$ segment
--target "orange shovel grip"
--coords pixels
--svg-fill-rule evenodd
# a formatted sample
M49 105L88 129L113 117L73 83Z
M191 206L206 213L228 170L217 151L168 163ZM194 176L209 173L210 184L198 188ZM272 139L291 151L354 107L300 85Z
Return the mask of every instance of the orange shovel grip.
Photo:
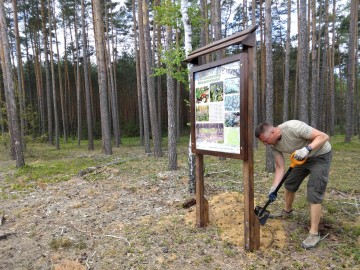
M296 166L304 164L306 160L306 158L303 160L299 160L295 159L295 152L293 152L290 157L291 162L290 167L294 168Z

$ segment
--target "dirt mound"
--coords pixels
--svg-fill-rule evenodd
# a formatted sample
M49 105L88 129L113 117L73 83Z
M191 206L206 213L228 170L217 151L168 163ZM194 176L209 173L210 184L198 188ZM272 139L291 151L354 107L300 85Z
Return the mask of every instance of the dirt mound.
M239 247L244 247L244 216L243 211L244 207L242 194L235 192L225 192L214 196L209 199L209 225L219 228L221 239ZM281 220L268 220L265 226L261 226L260 250L270 246L274 248L283 248L286 242L286 231ZM195 224L196 216L196 212L194 208L185 216L185 220L188 225Z

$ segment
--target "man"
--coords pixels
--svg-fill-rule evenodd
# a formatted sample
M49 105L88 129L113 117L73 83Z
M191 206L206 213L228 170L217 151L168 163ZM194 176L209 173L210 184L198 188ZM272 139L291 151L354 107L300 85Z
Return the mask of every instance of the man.
M274 191L284 175L285 171L285 161L283 153L291 154L295 152L294 159L301 160L306 159L304 164L296 166L284 182L285 188L285 206L279 217L289 217L293 212L292 206L296 192L305 178L310 174L307 186L307 199L310 204L310 217L311 225L309 234L302 244L305 249L314 248L320 241L319 226L321 215L323 198L328 181L330 166L332 157L332 153L328 135L298 120L290 120L276 127L266 123L262 123L255 129L255 136L266 145L269 145L273 151L275 163L275 170L274 179L269 194L269 199L272 201L276 200L277 195Z

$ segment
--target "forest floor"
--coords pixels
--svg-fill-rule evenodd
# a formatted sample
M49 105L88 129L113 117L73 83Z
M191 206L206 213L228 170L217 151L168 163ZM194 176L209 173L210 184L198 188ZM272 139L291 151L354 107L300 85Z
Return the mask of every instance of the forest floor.
M194 196L188 193L187 139L183 138L178 148L178 171L167 171L167 155L158 159L144 154L144 149L134 141L124 141L111 157L103 155L100 150L87 151L86 143L80 147L74 143L58 151L44 144L28 143L26 154L26 167L16 170L14 163L4 156L0 158L0 214L3 218L0 227L0 269L225 269L360 269L360 168L360 142L356 141L349 146L342 144L340 140L333 139L334 157L331 173L331 178L324 205L321 233L323 239L317 247L311 250L301 249L301 242L307 236L309 221L303 186L296 200L294 217L288 220L269 220L261 229L261 245L259 250L252 252L244 251L243 189L241 161L205 156L205 195L209 202L209 214L210 224L204 228L197 228L195 220L195 206L185 209L181 204ZM264 171L264 147L260 146L259 150L255 151L255 203L261 205L265 204L267 191L271 184L272 175ZM282 208L281 198L267 208L271 213ZM0 150L3 154L5 149L3 144Z

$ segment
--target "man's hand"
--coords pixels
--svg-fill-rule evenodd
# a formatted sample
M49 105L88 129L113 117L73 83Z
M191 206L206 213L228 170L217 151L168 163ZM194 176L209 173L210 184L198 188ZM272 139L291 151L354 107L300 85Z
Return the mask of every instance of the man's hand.
M300 149L295 151L295 153L294 158L298 160L303 160L308 156L309 152L309 150L305 147L304 147Z
M274 202L277 198L277 192L275 192L276 188L276 186L272 186L269 191L268 197L271 202Z

